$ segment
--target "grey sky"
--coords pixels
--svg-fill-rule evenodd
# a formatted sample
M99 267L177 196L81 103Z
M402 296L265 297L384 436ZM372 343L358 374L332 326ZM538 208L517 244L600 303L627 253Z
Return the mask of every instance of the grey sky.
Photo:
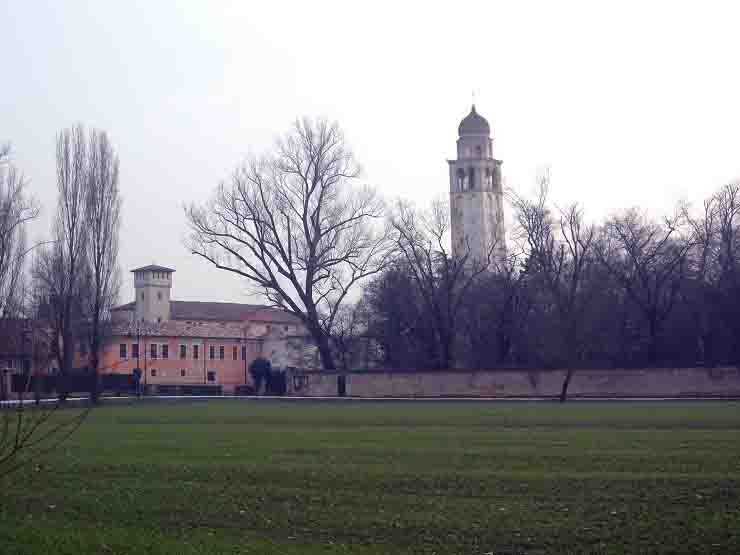
M364 169L364 179L392 198L399 195L423 202L448 191L446 158L454 156L457 124L470 108L471 90L476 89L478 111L492 123L495 156L503 159L506 184L527 191L543 164L551 167L553 194L558 201L582 201L591 217L598 218L616 208L640 205L659 215L681 198L697 203L726 181L740 177L740 113L736 3L694 2L403 2L45 2L0 0L0 55L4 60L0 93L0 141L12 141L16 159L43 205L43 217L33 232L38 238L46 234L54 207L54 135L61 128L80 122L107 130L121 158L121 185L124 198L121 263L126 273L122 302L133 297L128 269L153 262L175 268L174 299L245 301L243 284L187 254L183 246L183 202L207 199L220 179L226 177L246 153L262 151L299 116L325 116L340 121Z

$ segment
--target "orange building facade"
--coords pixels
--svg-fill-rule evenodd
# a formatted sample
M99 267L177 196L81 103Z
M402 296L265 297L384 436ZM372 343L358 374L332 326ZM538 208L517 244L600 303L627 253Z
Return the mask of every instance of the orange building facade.
M137 366L142 372L141 382L147 386L204 384L219 385L227 392L240 385L251 385L252 381L247 368L258 355L267 358L275 368L306 367L315 356L304 327L298 318L284 310L258 305L235 303L177 301L170 300L173 269L152 265L133 270L136 296L134 302L114 308L112 312L112 330L103 347L100 364L101 372L131 374ZM75 366L84 366L85 353L81 353Z

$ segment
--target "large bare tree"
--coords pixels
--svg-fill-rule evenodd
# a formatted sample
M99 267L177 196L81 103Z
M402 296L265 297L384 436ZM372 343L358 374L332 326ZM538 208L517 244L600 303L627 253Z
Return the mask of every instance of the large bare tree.
M634 208L612 217L604 226L602 235L597 244L596 252L601 262L613 276L639 310L647 325L647 363L653 366L657 361L659 343L664 324L676 305L681 288L687 276L688 255L695 241L691 227L686 225L682 214L665 219L663 223L654 222L644 213Z
M452 257L447 246L450 228L450 217L449 202L436 199L425 212L404 201L398 201L391 220L394 233L393 237L400 262L407 268L415 283L430 319L429 323L434 329L438 350L435 354L436 364L439 369L453 369L456 362L455 346L458 329L458 318L465 299L475 282L484 272L495 269L497 262L495 254L503 238L493 238L490 249L482 261L472 256L470 246L463 252Z
M693 236L687 264L689 278L681 291L681 298L691 312L693 322L697 330L700 356L706 365L713 366L721 348L722 325L729 331L728 348L733 364L740 362L740 255L740 183L734 182L724 186L703 203L703 212L695 217L688 206L684 208L683 215L689 223Z
M274 153L259 159L250 160L235 171L230 181L220 184L213 199L202 206L192 205L185 210L190 232L187 244L190 251L221 269L242 276L274 305L293 313L303 322L317 344L323 367L328 370L336 368L329 338L334 320L352 288L360 281L382 270L390 258L392 246L383 223L384 205L372 187L355 185L360 169L338 126L325 120L312 121L305 119L296 123L291 132L277 142Z
M45 318L49 320L51 351L57 361L61 376L67 376L72 370L75 350L81 343L89 353L88 365L96 377L100 366L99 354L106 328L105 324L111 307L117 300L120 278L117 262L120 219L120 201L118 185L118 159L105 133L94 129L87 136L81 124L58 133L56 151L58 201L50 245L38 253L34 267L38 302ZM94 400L97 396L97 388L90 392Z
M21 385L17 400L7 400L5 367L0 369L0 456L0 478L14 471L26 463L38 460L41 455L55 447L77 428L86 413L85 409L58 414L59 403L38 405L30 406L26 404L25 394L30 393L33 380L37 385L39 377L32 374L32 368L44 367L48 362L49 356L42 325L29 317L25 287L26 266L24 260L33 247L28 247L25 240L25 227L39 215L39 205L28 190L27 182L12 162L9 147L0 147L0 333L3 346L10 347L12 352L24 354L31 367L16 368L15 383Z
M0 146L0 318L15 317L22 315L23 298L24 294L25 259L29 251L26 241L26 225L39 215L39 206L35 199L29 194L24 176L11 161L11 153L10 146Z
M86 264L87 226L85 222L88 180L88 149L84 131L81 124L58 133L56 141L56 163L58 202L52 232L52 245L37 254L34 271L37 287L42 293L46 314L50 324L50 337L51 351L58 363L60 375L64 377L71 374L75 349L79 339L75 329L75 322L81 319L81 286L84 282L84 274L87 270ZM60 391L60 398L66 397L66 391Z
M552 310L546 310L555 316L557 339L563 354L561 360L567 367L560 395L561 403L566 400L569 385L585 345L586 313L594 290L589 275L594 266L593 245L595 233L594 227L585 222L582 208L574 203L553 213L548 204L549 176L543 176L539 181L537 195L531 200L512 194L517 229L516 242L526 259L526 272L538 283L545 302L551 306Z
M120 287L120 274L118 264L119 236L121 202L118 185L119 171L119 161L105 131L92 130L89 136L88 167L85 206L85 220L87 228L86 256L88 280L87 295L82 299L85 304L84 313L86 320L86 335L89 351L89 364L97 379L100 362L99 356L103 341L108 332L110 310L117 300ZM91 393L94 401L97 397L97 386Z

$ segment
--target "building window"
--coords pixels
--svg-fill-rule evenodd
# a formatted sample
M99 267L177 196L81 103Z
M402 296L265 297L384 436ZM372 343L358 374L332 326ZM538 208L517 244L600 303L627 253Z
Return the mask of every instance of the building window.
M152 368L150 373L152 377L156 377L157 373L156 369Z
M238 350L236 345L234 345L232 349L232 356L233 360L237 360L238 358Z
M215 359L215 346L210 346L209 349L209 358L211 359Z
M185 369L181 369L181 377L185 377L186 375L186 371Z
M157 358L157 344L151 344L150 347L150 358L155 359Z
M144 292L141 292L141 299L143 302L144 298Z
M284 331L287 332L289 331L289 326L285 325L287 326L284 326Z
M119 345L119 358L122 359L127 359L127 344L123 343Z
M246 360L246 354L247 350L246 346L242 346L241 349L241 360Z
M180 359L186 359L187 355L187 349L186 345L182 345L181 343L180 348Z
M137 343L133 343L132 346L132 358L138 359L139 357L139 344Z
M225 348L224 346L220 346L219 349L219 359L224 360L225 358Z
M162 344L161 348L162 358L164 359L168 359L168 345L166 344Z
M198 358L199 360L199 345L193 345L193 359L197 360Z
M158 300L162 301L162 295L161 291L158 291L157 294Z
M207 381L210 382L214 382L215 380L215 371L209 370L207 373Z

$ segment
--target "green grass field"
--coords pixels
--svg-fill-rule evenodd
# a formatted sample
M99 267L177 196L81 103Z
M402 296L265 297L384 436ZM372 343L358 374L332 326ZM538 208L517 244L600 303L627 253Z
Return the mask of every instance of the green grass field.
M501 554L740 553L740 402L535 403L304 403L219 400L205 402L109 404L95 410L75 436L37 467L31 465L3 484L0 496L0 550L1 554L158 553L196 554L372 554L411 553L466 555Z

